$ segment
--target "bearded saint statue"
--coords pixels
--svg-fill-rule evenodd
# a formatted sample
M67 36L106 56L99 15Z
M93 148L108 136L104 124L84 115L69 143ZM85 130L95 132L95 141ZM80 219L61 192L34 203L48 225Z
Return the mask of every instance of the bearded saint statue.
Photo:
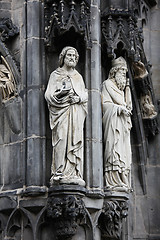
M112 67L109 73L108 79L103 82L102 95L103 119L104 143L104 162L105 182L107 190L114 191L121 191L128 192L131 187L130 179L131 167L131 152L130 135L130 131L132 126L130 117L132 108L131 96L129 84L129 79L126 78L127 66L125 59L122 56L112 61Z
M59 183L60 184L66 183L67 184L77 184L83 186L85 185L85 181L83 179L83 135L84 121L86 116L87 110L88 92L85 87L83 79L81 75L75 69L79 57L78 53L76 49L72 47L65 47L62 51L59 57L59 61L60 67L51 73L48 84L47 89L45 93L45 97L47 101L50 115L50 125L52 132L52 143L53 149L51 173L52 175L50 181L51 185Z

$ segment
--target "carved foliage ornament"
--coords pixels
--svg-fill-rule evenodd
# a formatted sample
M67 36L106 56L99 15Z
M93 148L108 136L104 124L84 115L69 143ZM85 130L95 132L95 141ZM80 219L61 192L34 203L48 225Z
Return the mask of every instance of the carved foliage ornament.
M70 30L69 29L73 27L75 31L79 34L84 36L84 39L86 43L86 45L89 49L91 47L90 30L90 6L89 1L79 0L81 1L75 0L63 0L59 1L55 0L45 0L45 25L46 45L48 46L52 46L57 35L62 35L66 32Z
M85 207L83 201L78 197L77 197L69 195L68 196L61 198L51 197L48 199L47 208L47 215L53 219L53 226L55 229L58 239L66 239L71 237L76 233L78 224L85 218L86 214Z
M122 219L127 217L128 213L128 202L126 201L112 201L112 200L106 202L102 213L99 219L99 224L100 228L102 231L102 235L104 239L120 239L122 227Z

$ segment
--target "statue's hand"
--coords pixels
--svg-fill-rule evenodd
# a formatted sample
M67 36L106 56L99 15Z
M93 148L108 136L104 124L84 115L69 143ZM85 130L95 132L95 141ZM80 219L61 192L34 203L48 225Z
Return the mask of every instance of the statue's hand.
M131 111L129 110L125 107L121 107L120 109L120 113L123 114L128 117L131 115Z
M122 112L125 116L129 117L131 114L131 112L127 109L123 109Z
M68 101L72 104L79 103L80 101L80 97L75 95L71 95L73 96L70 96L70 101Z
M137 78L143 78L147 76L148 74L147 70L146 69L144 64L140 61L136 62L134 62L133 65L133 67L135 74L134 78L136 79Z

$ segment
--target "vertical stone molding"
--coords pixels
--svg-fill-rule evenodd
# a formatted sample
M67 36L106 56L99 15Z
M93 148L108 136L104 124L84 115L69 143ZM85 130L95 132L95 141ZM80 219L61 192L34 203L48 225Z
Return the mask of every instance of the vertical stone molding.
M25 97L24 98L25 109L24 114L24 137L26 138L25 147L25 151L26 173L25 173L27 186L36 185L36 186L45 185L46 164L45 147L45 101L44 97L45 81L45 66L44 37L44 33L43 29L44 25L44 21L43 14L44 7L42 2L38 0L34 1L25 1L24 5L24 9L23 16L24 24L22 29L23 41L22 69L23 75L23 82L25 86L24 93Z
M88 177L87 186L92 189L96 191L101 191L103 187L103 168L102 145L102 120L101 97L101 73L100 69L101 63L101 43L100 32L101 34L100 25L100 1L95 1L91 0L91 16L92 20L91 25L92 33L91 31L92 46L91 50L89 54L90 58L89 67L90 67L89 72L89 88L88 86L89 92L89 108L88 106L89 112L88 117L86 121L88 128L86 134L86 143L88 147L87 152L88 150L88 159L86 160L88 164L87 168L87 173Z

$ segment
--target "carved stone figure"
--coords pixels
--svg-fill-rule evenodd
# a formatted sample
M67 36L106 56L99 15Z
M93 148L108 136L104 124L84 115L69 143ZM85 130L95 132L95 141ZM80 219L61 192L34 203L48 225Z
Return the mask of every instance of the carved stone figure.
M8 69L5 64L1 63L0 66L0 90L2 98L2 100L7 100L13 96L14 96L14 95L16 88L14 82L12 78L11 72ZM1 55L1 57L3 60L4 62L4 59Z
M142 118L145 119L151 119L157 116L157 111L156 113L155 106L153 104L150 92L149 93L149 89L145 94L141 94L140 98L140 102L142 113ZM142 81L148 76L148 73L144 64L140 61L133 63L134 75L134 79L136 80L138 79ZM142 85L143 87L145 86L143 85Z
M140 61L136 62L133 63L134 73L134 79L142 79L146 77L147 77L148 73L146 69L144 64Z
M130 131L132 126L130 117L132 108L132 104L129 83L129 79L126 79L127 66L124 58L120 57L112 61L112 67L109 73L108 79L104 81L102 91L103 122L104 138L104 162L105 178L106 186L108 190L119 191L125 191L127 192L130 188L130 181L131 159L131 152L130 135Z
M77 50L72 47L65 47L60 54L59 59L60 67L51 73L47 89L45 93L45 97L47 101L50 114L50 125L52 132L53 157L52 162L52 176L50 180L50 184L59 183L78 184L84 186L85 184L83 177L83 133L84 121L86 116L87 110L88 92L84 84L82 76L74 69L78 61L79 56Z
M152 100L150 96L148 95L143 95L145 96L141 96L140 103L141 103L142 113L142 117L143 119L154 118L156 115L157 117L157 111L156 113L155 108L152 102Z

